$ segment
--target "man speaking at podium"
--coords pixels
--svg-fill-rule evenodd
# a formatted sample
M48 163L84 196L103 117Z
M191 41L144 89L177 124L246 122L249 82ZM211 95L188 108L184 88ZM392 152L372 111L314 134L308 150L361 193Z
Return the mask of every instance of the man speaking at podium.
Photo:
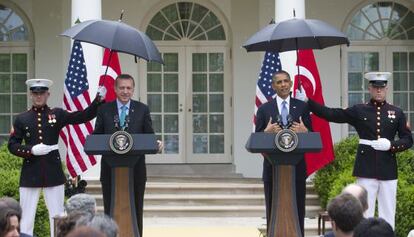
M276 94L276 98L260 106L257 112L256 119L256 127L255 132L261 132L276 133L282 130L282 126L287 127L297 133L311 131L311 120L307 104L301 101L291 97L291 89L293 84L289 74L286 71L280 70L273 75L272 82L272 87ZM306 188L306 164L304 158L295 166L296 178L296 197L299 222L302 234L304 235L305 200ZM263 168L263 178L265 195L267 224L269 229L271 213L272 190L274 185L272 182L273 178L272 167L271 163L266 159L264 159Z
M131 99L134 93L135 83L133 77L127 74L120 74L115 81L115 92L117 99L100 107L98 111L95 126L94 134L112 134L120 130L124 130L131 134L138 133L154 133L152 126L152 122L148 106L140 102ZM140 236L142 237L143 219L143 205L146 180L146 175L145 156L142 156L134 167L134 182L136 214ZM105 214L110 215L111 199L111 168L103 156L101 160L101 172L100 179L102 187ZM162 142L158 140L158 146L160 152L162 149Z

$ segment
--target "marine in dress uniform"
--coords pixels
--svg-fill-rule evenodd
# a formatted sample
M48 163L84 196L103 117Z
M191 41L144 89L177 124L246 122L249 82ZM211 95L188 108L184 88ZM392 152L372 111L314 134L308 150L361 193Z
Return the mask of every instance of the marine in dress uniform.
M99 95L85 111L69 112L60 108L51 108L46 105L49 94L48 88L52 85L52 81L45 79L30 79L25 82L30 89L30 94L32 99L33 105L29 110L16 116L10 136L8 144L8 148L11 153L15 155L23 158L23 161L20 178L20 203L23 213L20 225L22 233L33 235L33 231L36 209L41 189L43 189L45 200L49 213L51 232L53 237L53 217L63 213L64 209L64 185L66 178L63 172L61 164L61 158L58 149L59 132L65 126L69 124L78 124L83 123L92 119L96 116L97 110L103 99L106 92L103 86L97 90Z
M369 81L368 89L371 95L371 100L365 104L358 104L345 109L334 108L334 109L323 106L309 99L308 103L310 110L318 116L324 118L329 121L339 123L347 123L353 126L356 130L360 139L353 171L353 175L357 177L357 183L364 187L368 192L368 209L365 213L366 217L374 217L376 199L378 204L379 217L384 218L394 229L396 202L397 178L397 168L396 153L410 148L413 144L412 135L405 116L402 109L389 103L385 100L387 88L387 81L391 74L387 72L371 72L365 74L365 78ZM302 93L299 97L307 98ZM395 139L397 134L399 139Z

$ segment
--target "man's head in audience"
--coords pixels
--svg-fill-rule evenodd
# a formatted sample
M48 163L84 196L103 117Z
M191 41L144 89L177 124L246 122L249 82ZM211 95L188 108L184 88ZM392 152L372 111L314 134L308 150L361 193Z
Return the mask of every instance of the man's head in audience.
M352 195L347 193L345 193L337 196L330 201L327 207L328 213L331 219L332 227L335 237L341 237L352 236L354 228L356 227L363 218L363 213L362 206L359 200Z
M395 235L391 225L381 218L367 218L369 219L365 219L355 228L354 233L354 237L395 237Z
M94 197L88 194L80 193L82 194L78 194L74 195L68 199L65 205L65 208L68 215L72 213L73 212L84 212L88 214L92 217L95 215L96 211L96 201Z
M360 202L362 206L364 213L368 208L368 194L366 189L362 186L358 184L354 184L354 183L346 186L342 191L342 193L348 193L352 195L357 198Z

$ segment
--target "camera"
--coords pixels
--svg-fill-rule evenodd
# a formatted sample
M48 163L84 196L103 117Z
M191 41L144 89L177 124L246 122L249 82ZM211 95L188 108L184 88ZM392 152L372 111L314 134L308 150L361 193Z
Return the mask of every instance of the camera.
M65 196L69 198L70 197L76 194L81 193L85 193L85 188L86 190L87 183L85 180L79 179L79 181L78 182L71 180L73 179L68 178L65 184Z

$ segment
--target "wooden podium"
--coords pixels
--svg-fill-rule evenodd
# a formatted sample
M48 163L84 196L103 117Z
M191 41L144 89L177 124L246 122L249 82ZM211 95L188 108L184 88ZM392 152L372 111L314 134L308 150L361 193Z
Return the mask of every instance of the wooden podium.
M84 149L87 155L105 155L105 159L111 167L112 177L111 203L110 216L115 220L119 227L119 236L124 237L129 236L140 237L137 221L134 198L135 194L134 187L134 179L133 168L136 163L140 159L140 155L149 154L154 154L158 152L158 146L156 140L156 136L153 134L131 134L134 142L130 151L125 154L117 154L110 149L110 140L111 134L97 134L95 135L91 135L86 138Z
M301 161L304 157L304 152L318 152L322 147L322 145L319 133L310 132L306 133L297 133L298 139L297 147L293 150L289 152L284 152L278 149L275 142L276 133L252 133L247 141L246 148L249 152L266 154L268 159L272 165L273 177L272 203L270 224L267 228L267 237L303 237L300 229L296 201L295 165Z

